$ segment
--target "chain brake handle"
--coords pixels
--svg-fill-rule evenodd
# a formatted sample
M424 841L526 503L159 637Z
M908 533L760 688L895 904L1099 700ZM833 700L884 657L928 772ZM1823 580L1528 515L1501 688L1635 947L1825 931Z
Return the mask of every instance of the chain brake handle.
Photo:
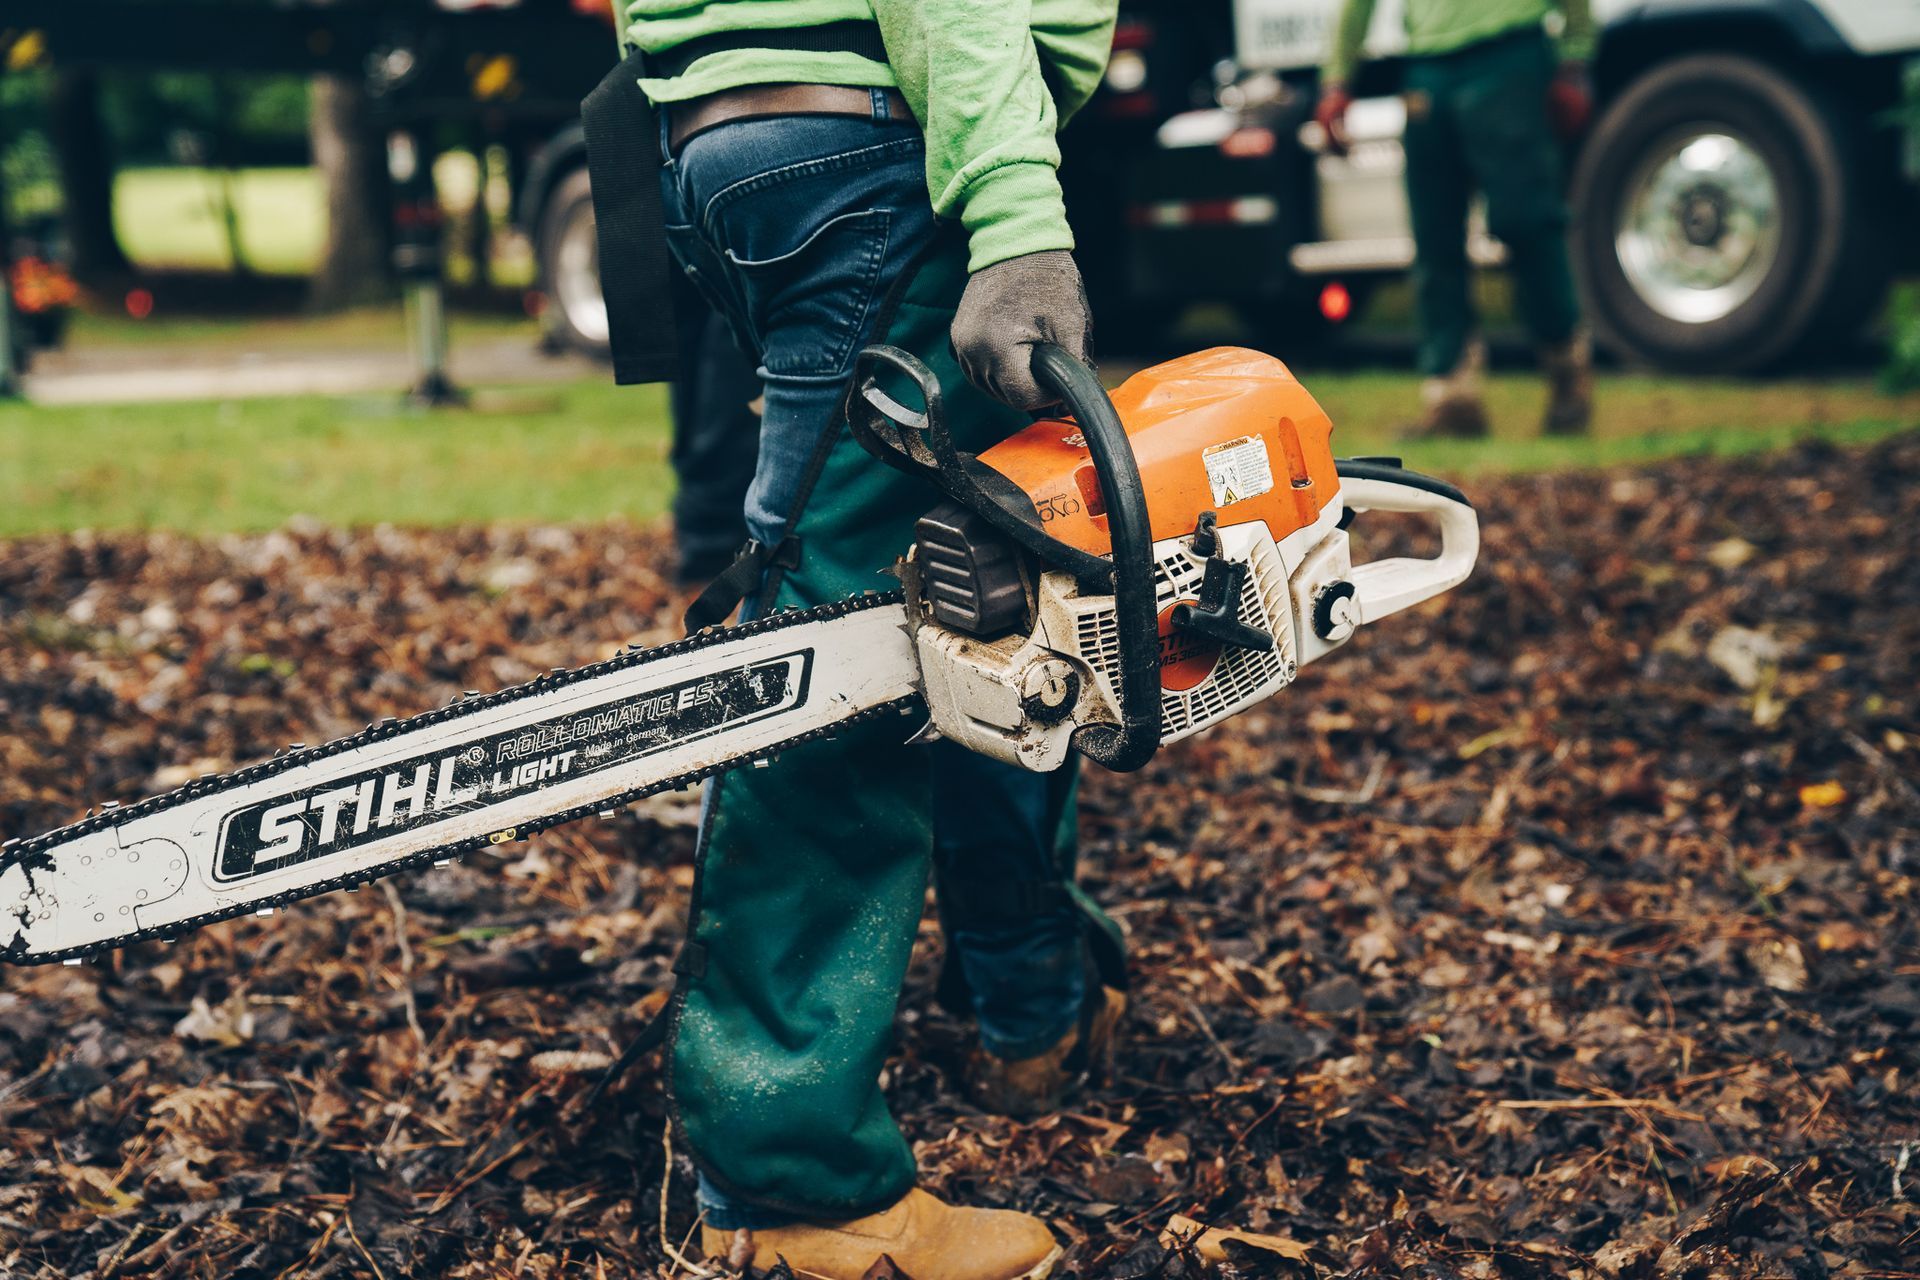
M1057 345L1042 343L1033 348L1033 374L1041 386L1058 397L1081 431L1101 486L1112 553L1102 557L1068 545L1046 533L1030 497L1009 479L953 444L937 376L914 355L894 346L872 345L858 355L844 405L851 431L864 448L889 465L928 482L985 519L1045 563L1072 572L1085 592L1114 595L1119 646L1116 668L1108 673L1120 706L1120 724L1085 724L1074 733L1074 746L1085 755L1113 771L1140 769L1158 749L1162 732L1158 629L1149 510L1139 471L1123 424L1095 374L1084 362ZM925 408L919 411L902 404L880 384L889 373L916 387Z

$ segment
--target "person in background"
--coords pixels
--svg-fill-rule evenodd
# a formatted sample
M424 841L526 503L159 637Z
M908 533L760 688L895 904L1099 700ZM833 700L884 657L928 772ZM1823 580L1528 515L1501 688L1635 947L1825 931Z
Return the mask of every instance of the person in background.
M1550 392L1543 429L1557 435L1586 432L1592 413L1591 343L1582 322L1564 239L1568 218L1561 182L1561 145L1583 131L1593 110L1586 65L1593 41L1589 0L1404 0L1407 49L1404 74L1406 183L1416 255L1415 279L1423 413L1412 434L1477 437L1489 431L1482 386L1487 357L1472 305L1466 244L1469 204L1476 189L1485 194L1488 230L1505 245L1520 317L1536 344ZM1343 0L1315 114L1335 153L1344 153L1351 86L1374 13L1376 0ZM1557 39L1547 34L1546 19L1557 10L1561 20Z

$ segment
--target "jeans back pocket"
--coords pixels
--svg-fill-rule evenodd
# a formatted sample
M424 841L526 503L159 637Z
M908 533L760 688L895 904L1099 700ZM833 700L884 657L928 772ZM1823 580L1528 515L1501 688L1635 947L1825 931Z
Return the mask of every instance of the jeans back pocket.
M735 277L768 374L797 377L825 377L843 374L877 300L894 215L886 208L872 208L831 216L788 250L764 258L744 259L727 250L727 265Z

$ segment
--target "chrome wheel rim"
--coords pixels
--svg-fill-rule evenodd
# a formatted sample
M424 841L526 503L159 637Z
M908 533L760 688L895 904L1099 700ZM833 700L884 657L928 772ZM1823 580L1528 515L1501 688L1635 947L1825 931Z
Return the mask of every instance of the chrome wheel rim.
M552 272L552 287L555 299L569 323L583 338L595 343L606 343L609 338L608 313L599 278L596 226L591 205L583 201L570 214L560 237Z
M1674 132L1649 149L1624 188L1615 237L1616 254L1627 281L1639 298L1658 314L1680 323L1703 324L1725 318L1753 296L1778 260L1781 237L1780 184L1758 148L1723 126L1696 125Z

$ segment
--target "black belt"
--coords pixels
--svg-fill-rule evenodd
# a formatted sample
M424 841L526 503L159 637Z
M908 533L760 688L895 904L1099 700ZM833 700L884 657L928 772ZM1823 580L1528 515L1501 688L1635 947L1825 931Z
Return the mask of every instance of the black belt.
M822 115L832 115L873 118L875 93L881 93L889 120L912 121L905 99L897 90L803 83L745 85L692 99L665 104L668 120L668 152L676 156L683 145L695 135L729 122L756 118Z

